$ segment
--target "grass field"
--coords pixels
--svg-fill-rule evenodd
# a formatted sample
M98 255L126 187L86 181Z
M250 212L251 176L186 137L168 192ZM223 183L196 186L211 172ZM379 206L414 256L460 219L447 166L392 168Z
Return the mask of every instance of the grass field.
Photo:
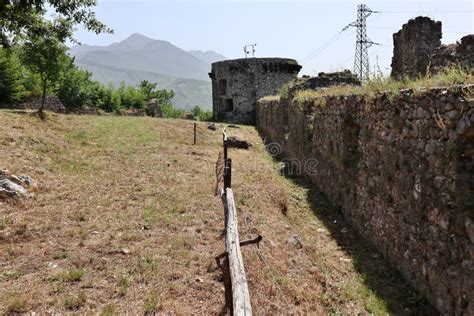
M205 123L198 123L198 144L192 146L192 122L151 118L48 115L46 122L32 116L0 111L0 169L8 169L10 173L30 175L36 183L29 197L18 200L0 200L0 313L32 312L49 313L67 312L112 314L117 313L220 314L224 307L224 290L221 271L217 268L214 257L223 251L223 208L219 197L215 195L215 165L221 146L221 134L207 129ZM360 240L322 195L303 182L282 176L278 162L272 159L254 128L228 129L229 134L248 139L253 145L250 150L230 150L233 161L233 187L238 209L241 240L264 235L260 247L265 263L253 245L242 248L254 313L258 315L293 314L430 314L434 313L371 246ZM297 233L304 247L297 250L288 240Z

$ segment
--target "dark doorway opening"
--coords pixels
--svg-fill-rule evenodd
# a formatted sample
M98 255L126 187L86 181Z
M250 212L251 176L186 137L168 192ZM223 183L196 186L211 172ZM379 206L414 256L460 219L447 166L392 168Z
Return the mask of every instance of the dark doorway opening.
M232 112L233 110L233 99L225 99L225 104L224 111L227 112Z

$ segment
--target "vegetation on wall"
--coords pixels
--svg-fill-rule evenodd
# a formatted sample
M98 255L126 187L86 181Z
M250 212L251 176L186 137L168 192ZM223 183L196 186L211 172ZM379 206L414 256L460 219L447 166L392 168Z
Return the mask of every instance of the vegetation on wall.
M415 91L419 89L436 87L461 85L474 83L474 73L466 71L459 67L453 66L442 70L435 74L427 74L426 76L415 79L405 78L402 80L397 80L379 75L374 75L371 79L366 81L362 86L340 85L323 89L311 90L301 90L296 92L294 98L299 101L315 99L327 96L341 96L358 94L368 97L373 97L378 93L388 92L395 97L402 89L411 89Z

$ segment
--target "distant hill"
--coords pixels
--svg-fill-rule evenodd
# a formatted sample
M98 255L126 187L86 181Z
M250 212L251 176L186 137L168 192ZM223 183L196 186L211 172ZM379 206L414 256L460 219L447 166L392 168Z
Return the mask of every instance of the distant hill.
M192 50L188 52L195 57L207 63L211 64L218 61L226 60L227 58L222 55L217 53L213 51L205 51L205 52L198 50Z
M95 79L106 84L110 83L117 85L122 81L128 84L137 85L142 79L158 83L159 87L173 90L175 94L174 103L177 107L188 109L196 105L200 105L207 109L211 109L212 99L211 85L208 73L212 62L226 59L223 55L210 51L205 52L199 51L193 51L187 52L166 41L152 39L139 34L133 34L123 41L106 46L97 46L85 45L75 46L70 49L70 54L75 57L75 63L82 69L90 71Z

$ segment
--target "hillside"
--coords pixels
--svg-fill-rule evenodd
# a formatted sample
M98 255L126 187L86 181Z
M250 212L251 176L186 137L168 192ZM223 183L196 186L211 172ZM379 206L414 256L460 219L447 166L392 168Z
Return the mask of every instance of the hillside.
M103 66L97 66L85 64L76 61L76 65L80 68L88 71L93 74L92 78L103 83L111 83L117 86L123 81L128 84L135 85L139 84L143 80L158 83L158 88L172 90L176 93L172 103L177 107L183 109L190 109L196 105L199 105L206 109L212 109L212 91L210 82L200 80L176 78L172 76L152 72L144 71L128 70L115 67Z
M211 51L204 51L196 50L192 50L188 52L195 57L210 64L219 61L225 60L228 59L224 56L215 52Z
M139 34L133 34L123 41L106 46L93 46L85 45L75 46L70 49L70 54L75 57L76 64L82 69L92 72L94 79L106 84L111 82L116 85L123 81L128 84L136 85L142 80L147 80L159 83L160 87L174 90L177 96L174 100L176 106L182 108L190 108L196 105L200 105L207 109L211 109L211 87L208 75L211 62L226 58L212 51L205 52L197 51L187 52L166 41L152 39Z
M221 235L224 223L221 200L214 193L215 179L214 168L221 146L222 134L207 129L205 124L198 123L198 144L192 145L192 122L141 117L85 116L49 115L47 122L33 117L0 110L0 169L8 169L11 173L31 175L35 184L31 197L18 200L0 200L0 313L63 313L70 311L86 314L138 314L160 312L167 314L219 314L225 305L221 271L216 268L214 257L224 250L224 241ZM373 248L361 240L322 195L302 182L281 176L279 163L273 161L254 128L229 129L230 135L247 139L255 145L249 150L229 150L234 165L233 184L239 215L239 227L242 241L260 234L264 237L259 250L253 245L242 248L254 313L259 315L344 313L349 314L433 314ZM300 250L288 241L298 234L303 246Z

